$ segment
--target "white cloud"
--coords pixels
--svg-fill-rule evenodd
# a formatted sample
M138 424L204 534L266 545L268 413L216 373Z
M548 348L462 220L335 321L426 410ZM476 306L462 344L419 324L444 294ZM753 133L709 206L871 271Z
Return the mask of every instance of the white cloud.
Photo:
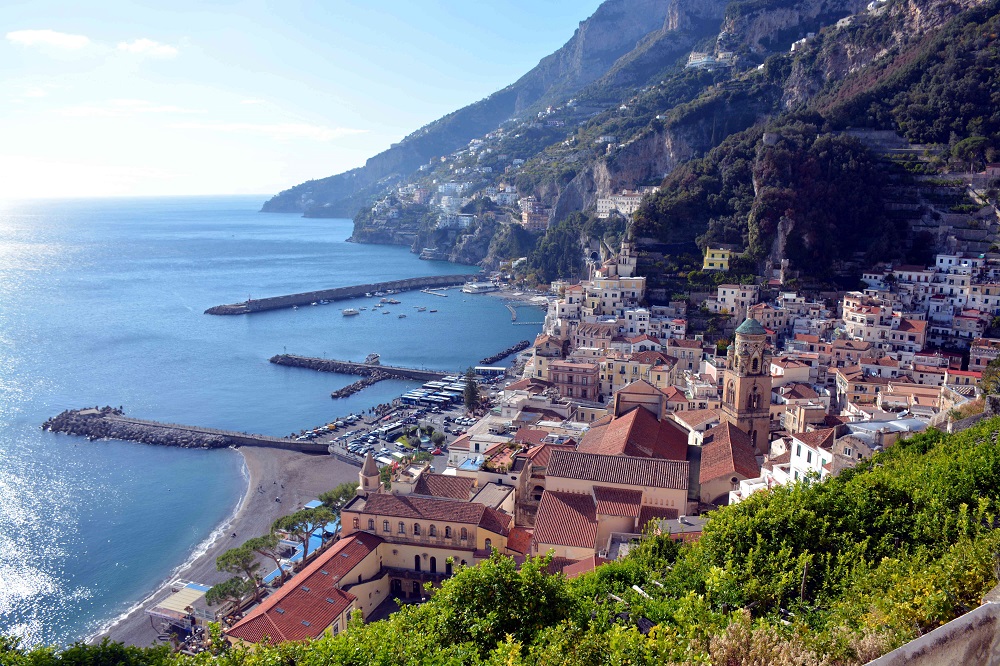
M91 42L88 37L81 35L68 34L47 29L41 30L19 30L6 33L6 39L11 42L23 46L42 46L70 50L78 50L89 46Z
M61 115L71 117L125 117L137 114L193 114L202 113L202 111L168 104L156 104L147 100L131 99L114 99L102 104L90 104L67 107L56 111Z
M119 42L117 46L118 50L134 54L160 58L174 58L179 52L176 47L165 44L146 38L140 38L129 42Z
M247 99L241 100L240 104L249 105L256 105L265 104L264 100L256 99Z
M301 138L319 141L327 141L351 135L364 133L368 130L338 127L332 128L323 126L300 123L284 123L266 124L244 123L208 123L186 122L173 124L172 128L185 129L204 130L225 133L241 133L265 135L278 139L297 139Z

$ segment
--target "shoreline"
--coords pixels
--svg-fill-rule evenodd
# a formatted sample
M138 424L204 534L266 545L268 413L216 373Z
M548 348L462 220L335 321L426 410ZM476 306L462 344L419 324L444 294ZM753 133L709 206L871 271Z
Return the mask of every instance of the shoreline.
M358 468L331 457L269 448L242 447L235 450L242 456L246 487L232 514L215 528L205 540L195 545L188 559L172 571L158 587L94 634L83 639L86 643L95 643L106 637L126 644L144 647L156 643L157 633L144 610L169 594L169 583L178 578L211 585L224 581L231 575L216 570L215 559L230 548L240 545L250 538L267 533L275 519L298 510L308 501L344 482L357 480ZM269 571L273 563L262 558L263 569Z

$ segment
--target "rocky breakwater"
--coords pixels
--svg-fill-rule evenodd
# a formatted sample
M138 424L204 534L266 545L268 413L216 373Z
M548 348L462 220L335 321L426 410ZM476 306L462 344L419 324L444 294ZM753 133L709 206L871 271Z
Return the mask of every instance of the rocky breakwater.
M528 348L531 344L531 341L523 340L502 351L484 358L480 362L481 365L489 365L498 361L506 357L524 350Z
M346 398L380 381L392 378L389 374L382 372L376 370L366 377L334 391L331 394L331 398L336 399Z
M102 439L112 439L158 445L175 446L185 448L222 448L233 444L228 437L222 434L146 422L127 418L121 410L110 407L76 410L67 410L48 420L41 426L45 430L81 436L86 436L89 440Z

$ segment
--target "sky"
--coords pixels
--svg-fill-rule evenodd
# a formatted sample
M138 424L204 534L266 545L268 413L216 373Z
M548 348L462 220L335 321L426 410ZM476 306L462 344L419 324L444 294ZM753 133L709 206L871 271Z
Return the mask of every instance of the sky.
M100 196L142 196L251 193L272 194L309 179L325 177L354 167L423 125L509 85L569 39L579 23L595 11L601 0L452 0L202 1L2 0L0 10L0 199Z

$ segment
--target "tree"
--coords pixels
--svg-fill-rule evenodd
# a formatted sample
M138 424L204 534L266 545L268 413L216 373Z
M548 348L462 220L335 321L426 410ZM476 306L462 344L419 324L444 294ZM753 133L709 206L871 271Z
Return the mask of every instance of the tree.
M479 388L474 371L471 367L465 372L465 385L463 393L464 404L467 410L473 411L479 402Z
M280 545L280 540L277 535L272 532L268 534L253 538L247 541L244 545L258 554L272 560L278 569L280 578L279 583L284 582L285 576L285 571L281 566L281 561L282 548Z
M257 554L245 544L226 551L216 559L217 570L242 575L253 583L255 596L260 592L260 584L256 575L261 566L257 559Z
M1000 392L1000 356L990 362L983 370L980 382L980 386L985 393L990 394L995 394Z
M345 482L331 490L318 495L322 504L333 512L335 516L339 518L341 509L352 499L356 496L357 487L357 483L353 482Z
M255 586L249 581L239 576L234 576L212 587L206 592L205 599L207 604L211 606L224 603L229 602L239 605L247 595L255 592Z
M312 534L315 529L333 521L336 517L330 509L324 506L313 508L303 509L293 514L277 519L273 525L273 529L287 532L303 544L303 563L307 559L309 551L309 541Z
M446 435L442 432L437 431L431 437L432 442L436 445L439 446L444 443L446 439Z

